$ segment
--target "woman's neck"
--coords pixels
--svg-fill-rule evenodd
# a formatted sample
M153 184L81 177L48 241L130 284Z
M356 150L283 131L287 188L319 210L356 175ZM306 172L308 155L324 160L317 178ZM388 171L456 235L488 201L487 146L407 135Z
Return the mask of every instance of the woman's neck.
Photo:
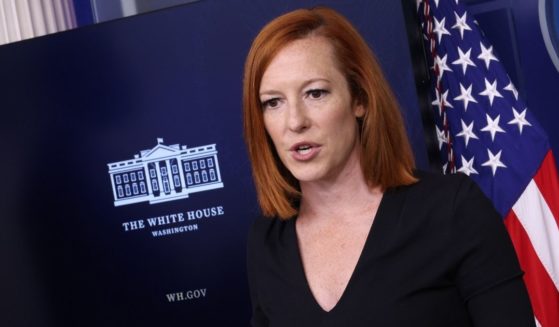
M382 197L382 190L379 186L372 187L368 185L364 177L363 172L359 163L357 163L338 176L333 180L327 181L309 182L301 183L302 198L299 213L299 219L312 220L319 219L323 221L334 219L338 222L345 219L352 220L352 217L359 216L377 207Z

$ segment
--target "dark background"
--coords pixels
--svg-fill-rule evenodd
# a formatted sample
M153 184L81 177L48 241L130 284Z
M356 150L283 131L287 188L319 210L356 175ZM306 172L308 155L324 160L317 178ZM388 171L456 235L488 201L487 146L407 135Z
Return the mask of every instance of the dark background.
M0 326L170 326L176 323L198 326L247 326L249 303L245 273L245 235L257 210L241 129L241 88L243 63L252 39L268 20L293 9L322 3L338 10L352 21L375 51L401 104L418 167L429 168L427 141L433 133L427 120L423 122L413 74L424 68L410 52L408 6L407 1L229 1L207 0L25 41L0 47L0 135L2 139L0 225ZM555 150L559 143L556 129L559 75L550 63L538 30L536 1L468 1L530 108L550 133ZM188 199L151 205L144 203L115 207L106 163L129 159L142 150L154 147L159 136L168 145L178 143L192 147L216 143L224 188L190 195ZM124 232L122 222L219 205L224 207L226 215L198 221L199 231L155 238L146 231ZM166 301L165 293L207 288L206 298L172 303Z

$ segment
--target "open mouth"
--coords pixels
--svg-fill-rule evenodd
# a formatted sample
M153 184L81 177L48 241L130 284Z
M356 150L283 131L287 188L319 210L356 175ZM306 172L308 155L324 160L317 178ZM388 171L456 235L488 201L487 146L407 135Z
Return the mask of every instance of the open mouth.
M293 158L298 161L307 161L312 159L317 156L320 151L321 145L319 144L307 142L301 142L294 145L290 148Z
M309 145L301 145L296 148L297 153L302 154L304 154L303 155L308 153L311 152L312 147Z

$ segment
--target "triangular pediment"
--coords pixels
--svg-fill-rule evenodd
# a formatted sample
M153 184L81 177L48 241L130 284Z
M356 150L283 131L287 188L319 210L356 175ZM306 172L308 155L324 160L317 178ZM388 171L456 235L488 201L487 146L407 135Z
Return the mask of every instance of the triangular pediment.
M141 157L145 159L154 159L166 157L176 155L180 150L172 148L168 146L161 144L159 144L150 150L146 150L141 152Z

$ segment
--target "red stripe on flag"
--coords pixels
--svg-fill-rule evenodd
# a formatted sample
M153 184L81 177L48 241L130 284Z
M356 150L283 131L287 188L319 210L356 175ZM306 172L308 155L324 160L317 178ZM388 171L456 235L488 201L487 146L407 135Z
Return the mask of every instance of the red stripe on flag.
M535 315L542 327L554 327L559 326L559 292L539 260L526 232L513 211L511 209L504 222L506 227L512 240L521 266L525 273L524 278Z
M540 191L552 213L559 228L559 177L557 173L554 157L550 149L546 155L537 173L533 178Z

